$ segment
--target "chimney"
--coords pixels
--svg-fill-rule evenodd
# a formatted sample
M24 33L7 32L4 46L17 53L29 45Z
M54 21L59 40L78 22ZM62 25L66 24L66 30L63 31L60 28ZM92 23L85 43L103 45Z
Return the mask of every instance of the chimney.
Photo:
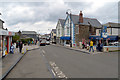
M79 16L79 22L82 23L83 23L83 16L82 11L80 11Z

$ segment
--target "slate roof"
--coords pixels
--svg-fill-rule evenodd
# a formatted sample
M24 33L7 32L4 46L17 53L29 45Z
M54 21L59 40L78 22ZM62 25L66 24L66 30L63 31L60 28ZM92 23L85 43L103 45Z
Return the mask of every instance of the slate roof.
M96 27L99 28L103 26L101 24L97 19L93 18L87 18L83 17L83 23L79 23L79 15L73 15L72 13L71 17L74 24L78 24L87 25L91 25L92 27Z
M56 35L56 29L52 29L52 33L53 31Z
M60 22L62 27L64 27L64 25L65 19L59 19Z
M108 27L112 26L110 27L117 27L115 28L119 27L120 29L120 23L117 23L109 22L103 25Z
M21 35L22 34L38 34L34 31L22 31Z

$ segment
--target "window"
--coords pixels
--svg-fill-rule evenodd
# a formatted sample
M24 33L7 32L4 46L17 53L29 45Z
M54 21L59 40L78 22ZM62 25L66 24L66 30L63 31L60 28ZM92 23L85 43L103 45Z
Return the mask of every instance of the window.
M101 30L99 30L99 34L101 34Z
M80 26L76 25L76 34L79 34L79 27Z
M69 36L69 27L67 27L67 33Z
M90 24L89 31L90 33L92 30L92 28Z

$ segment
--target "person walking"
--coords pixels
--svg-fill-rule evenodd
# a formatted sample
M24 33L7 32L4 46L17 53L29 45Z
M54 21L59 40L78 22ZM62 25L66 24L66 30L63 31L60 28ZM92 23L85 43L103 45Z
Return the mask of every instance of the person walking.
M21 40L19 43L19 51L21 54L22 50L23 44Z
M28 42L28 47L30 44L30 39Z
M90 47L89 51L90 53L92 48L92 52L94 52L93 45L93 41L91 39L90 43Z
M17 49L19 45L19 41L17 39L16 43L16 47Z
M14 54L14 48L13 43L10 47L10 53L13 54Z

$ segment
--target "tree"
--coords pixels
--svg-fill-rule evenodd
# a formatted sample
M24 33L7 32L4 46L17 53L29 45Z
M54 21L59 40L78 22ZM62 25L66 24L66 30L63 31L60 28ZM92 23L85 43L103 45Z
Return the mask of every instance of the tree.
M13 43L17 41L18 40L20 40L20 36L19 35L15 35L14 37L13 35Z

